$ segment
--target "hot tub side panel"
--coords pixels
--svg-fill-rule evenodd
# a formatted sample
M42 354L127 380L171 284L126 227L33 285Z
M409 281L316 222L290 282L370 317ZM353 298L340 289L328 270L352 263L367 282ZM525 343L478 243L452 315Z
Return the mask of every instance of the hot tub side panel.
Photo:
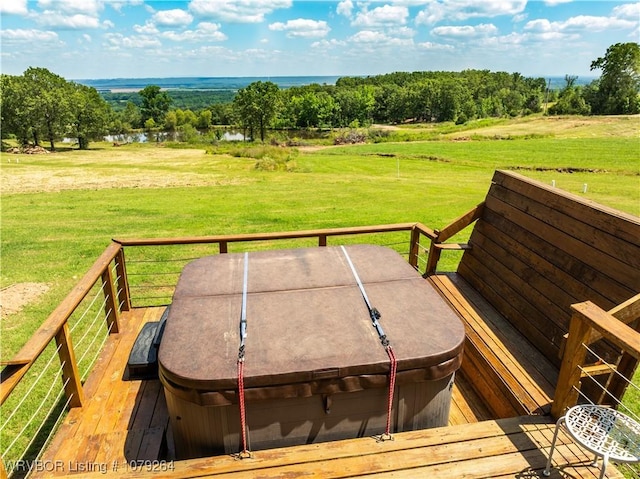
M248 402L246 407L249 444L252 451L301 444L307 444L359 437L379 435L385 431L389 388L374 388L355 392L297 398L275 399ZM175 444L177 458L184 459L240 452L240 418L238 405L202 406L165 390ZM392 410L392 432L398 432L433 427L446 426L448 421L454 377L454 373L441 379L402 384L397 387Z

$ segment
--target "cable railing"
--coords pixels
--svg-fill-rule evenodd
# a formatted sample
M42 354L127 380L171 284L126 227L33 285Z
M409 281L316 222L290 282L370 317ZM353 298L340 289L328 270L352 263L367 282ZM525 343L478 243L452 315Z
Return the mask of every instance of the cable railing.
M170 303L179 276L186 264L198 258L209 255L261 250L318 246L323 247L331 243L337 245L354 241L353 237L360 241L362 236L366 236L366 242L392 248L405 257L410 264L420 271L425 272L429 248L419 245L419 239L424 236L430 240L434 237L433 231L424 225L413 223L276 233L212 236L208 237L123 240L117 240L127 251L127 278L132 304L136 307L164 306ZM411 233L411 238L407 239L407 233Z
M82 406L84 399L84 384L111 333L117 332L120 313L129 302L124 293L126 286L124 282L124 258L121 246L114 243L109 246L83 278L14 357L2 364L0 396L0 451L3 459L0 470L0 477L22 478L41 466L39 458L69 408Z
M365 235L368 243L387 246L401 253L414 268L424 271L429 250L418 243L423 236L431 240L435 237L433 231L421 224L404 223L400 224L278 233L213 236L209 237L113 241L75 287L50 315L19 352L10 360L2 363L0 390L0 440L1 448L0 477L23 478L35 468L47 466L38 461L69 408L82 407L85 402L84 385L110 336L118 332L121 313L135 307L147 307L170 302L179 274L187 263L204 255L229 253L231 247L239 251L307 246L327 246L329 237L336 245L353 241L350 237ZM146 291L154 294L138 294Z
M640 336L638 320L640 320L640 293L622 304L608 311L603 310L590 301L572 305L573 312L551 412L553 416L560 417L571 407L577 404L592 404L609 406L640 422L640 411L629 407L634 401L626 401L625 395L640 395L640 389L633 380L640 357ZM640 465L619 464L617 469L628 472L628 477L640 477ZM628 438L637 443L640 437Z

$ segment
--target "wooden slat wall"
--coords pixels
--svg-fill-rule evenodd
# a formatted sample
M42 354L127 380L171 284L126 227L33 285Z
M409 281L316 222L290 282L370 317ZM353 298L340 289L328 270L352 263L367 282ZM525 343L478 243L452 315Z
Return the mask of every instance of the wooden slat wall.
M640 219L599 205L528 179L518 174L497 171L487 197L484 210L471 235L469 242L473 248L464 253L457 271L549 359L559 366L559 350L563 336L568 330L571 303L590 300L607 310L640 292Z

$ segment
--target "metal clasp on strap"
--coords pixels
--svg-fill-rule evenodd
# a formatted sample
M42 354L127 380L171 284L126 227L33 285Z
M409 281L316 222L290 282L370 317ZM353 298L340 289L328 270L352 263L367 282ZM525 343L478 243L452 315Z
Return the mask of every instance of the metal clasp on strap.
M234 458L237 460L241 460L254 458L251 452L252 451L246 450L242 451L241 451L234 455Z
M375 440L380 443L380 442L393 441L394 439L393 435L392 435L389 433L385 432L377 436L374 436Z

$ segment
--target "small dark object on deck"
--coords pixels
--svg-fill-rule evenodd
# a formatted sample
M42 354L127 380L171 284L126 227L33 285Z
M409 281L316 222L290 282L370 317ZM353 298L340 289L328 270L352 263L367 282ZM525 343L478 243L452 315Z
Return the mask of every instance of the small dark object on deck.
M160 321L150 322L144 324L136 339L129 356L125 378L130 380L147 379L158 379L158 368L157 355L169 310L168 306Z

